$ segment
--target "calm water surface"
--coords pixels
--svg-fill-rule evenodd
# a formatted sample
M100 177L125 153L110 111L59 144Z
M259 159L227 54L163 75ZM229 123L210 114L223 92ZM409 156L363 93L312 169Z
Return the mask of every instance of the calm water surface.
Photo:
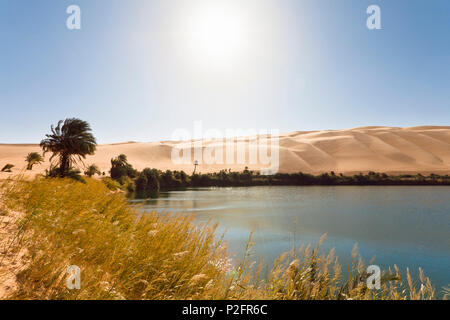
M365 262L376 256L375 264L383 268L397 264L403 272L408 265L412 271L422 267L440 292L442 287L450 284L450 187L341 187L266 187L201 189L163 193L159 199L145 202L144 209L167 213L193 213L197 222L206 222L210 221L219 223L219 233L225 232L232 255L237 259L241 258L250 233L254 231L255 245L253 249L254 260L264 259L267 268L280 254L302 244L316 244L323 233L328 235L323 251L334 248L345 271L351 259L352 248L356 242Z

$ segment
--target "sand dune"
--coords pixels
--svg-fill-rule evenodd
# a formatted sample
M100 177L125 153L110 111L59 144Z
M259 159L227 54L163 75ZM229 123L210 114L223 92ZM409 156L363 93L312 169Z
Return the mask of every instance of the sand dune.
M423 126L411 128L373 127L364 127L345 130L334 130L290 133L279 136L279 172L298 172L319 173L333 171L346 174L361 172L374 171L390 173L423 173L450 174L450 127ZM97 164L103 171L108 172L111 158L123 153L127 155L130 163L135 167L140 170L146 167L158 168L162 170L184 170L190 174L193 170L193 164L175 165L171 160L172 148L180 142L167 142L141 143L130 142L105 145L100 145L95 155L87 158L85 164ZM13 174L21 172L26 165L24 159L27 153L40 150L39 145L0 145L0 168L7 163L14 164ZM247 166L253 170L259 170L268 166L253 164L248 164L249 150L247 145L247 163L229 164L200 165L198 170L203 173L229 169L241 171ZM49 165L47 156L47 162L34 168L32 172L25 173L31 175L44 172ZM215 142L217 146L226 147L225 142ZM0 179L11 174L0 173ZM212 145L212 141L203 145ZM239 138L240 142L248 139Z

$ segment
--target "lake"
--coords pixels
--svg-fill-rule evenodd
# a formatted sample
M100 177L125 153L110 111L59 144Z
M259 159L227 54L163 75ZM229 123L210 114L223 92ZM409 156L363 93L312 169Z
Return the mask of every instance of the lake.
M219 222L218 234L225 232L233 259L241 259L250 234L254 232L253 260L264 259L266 271L281 253L291 250L294 245L298 246L310 243L315 245L323 234L327 234L327 240L322 247L322 252L334 248L344 271L351 261L351 251L356 242L362 257L367 262L376 257L374 264L384 269L397 263L403 274L408 266L415 276L421 266L437 288L438 295L442 296L441 288L450 284L450 186L418 187L390 187L320 186L318 187L270 187L190 189L185 191L164 192L159 199L144 202L144 210L165 213L192 213L197 222Z

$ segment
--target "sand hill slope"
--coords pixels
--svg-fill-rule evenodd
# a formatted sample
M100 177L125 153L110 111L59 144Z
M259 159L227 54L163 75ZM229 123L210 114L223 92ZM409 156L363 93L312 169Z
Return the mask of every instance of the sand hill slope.
M279 136L279 172L300 172L317 173L333 171L346 174L371 171L391 173L423 173L450 174L450 127L441 127L426 126L410 128L375 127L367 127L344 130L335 130L304 132L296 132ZM111 158L123 153L127 155L130 163L136 168L141 170L146 167L158 168L162 170L184 170L190 174L194 169L192 163L180 165L174 164L171 157L173 147L178 144L177 142L131 143L100 145L95 155L87 158L85 164L97 164L103 171L108 172ZM14 164L13 174L21 172L26 165L24 159L27 153L40 150L39 145L0 145L0 169L7 163ZM257 164L239 164L226 164L200 165L198 170L203 173L229 169L241 171L247 166L254 171L268 166ZM35 167L28 175L44 172L50 165L46 163ZM226 148L226 142L215 142L215 145ZM0 173L0 179L11 174ZM248 161L248 145L247 147L247 163ZM241 137L241 141L247 141Z

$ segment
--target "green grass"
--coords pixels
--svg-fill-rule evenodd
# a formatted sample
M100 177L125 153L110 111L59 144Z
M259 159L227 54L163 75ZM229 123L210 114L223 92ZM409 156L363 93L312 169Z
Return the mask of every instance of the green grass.
M141 209L131 207L122 193L113 192L101 181L86 178L86 184L67 179L53 179L37 178L33 181L7 180L0 185L1 212L13 211L23 212L11 251L17 252L26 247L26 266L17 276L19 289L11 298L20 299L241 299L432 299L435 294L430 281L422 273L419 279L413 280L407 272L405 284L400 281L400 271L395 268L384 273L382 289L373 292L366 287L364 265L355 252L353 264L348 278L343 279L340 266L332 251L327 255L319 255L318 247L306 247L282 255L274 264L273 268L266 279L260 279L258 265L250 260L251 238L244 257L230 266L226 243L215 236L216 225L195 225L191 216L181 215L164 216L156 213L142 213ZM69 265L78 265L81 270L81 290L69 290L66 286L66 271Z

